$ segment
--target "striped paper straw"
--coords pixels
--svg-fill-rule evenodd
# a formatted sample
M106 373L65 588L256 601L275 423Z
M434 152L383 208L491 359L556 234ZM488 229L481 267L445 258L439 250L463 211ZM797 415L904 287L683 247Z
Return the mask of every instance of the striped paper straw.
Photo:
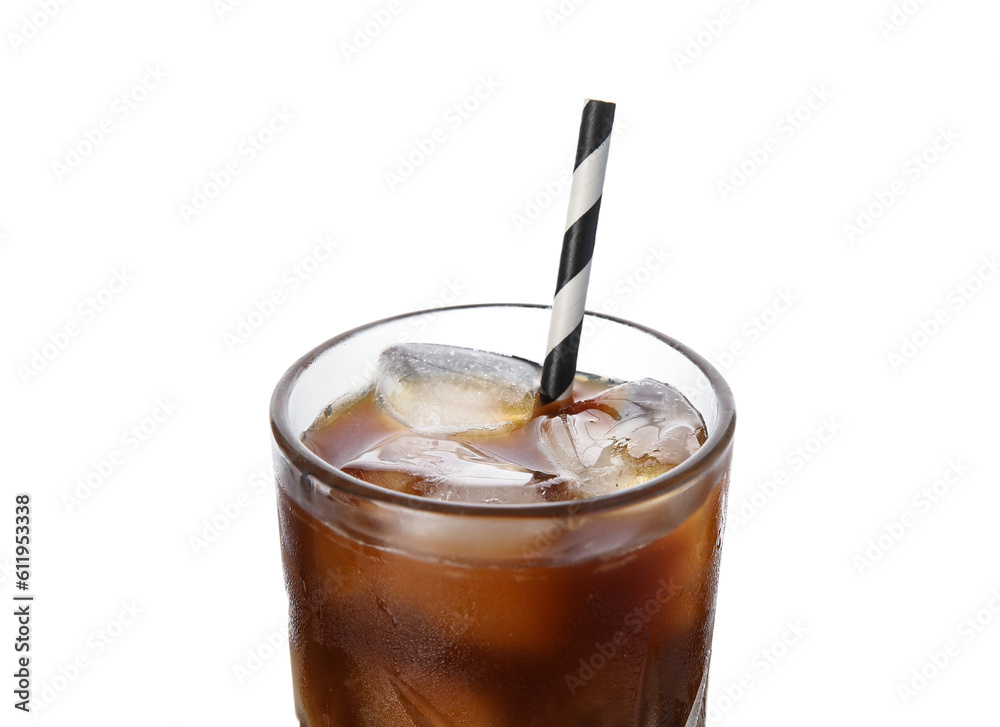
M582 330L586 298L615 110L615 104L588 99L584 107L570 196L569 209L564 236L545 359L543 366L539 396L541 405L569 398L572 391Z

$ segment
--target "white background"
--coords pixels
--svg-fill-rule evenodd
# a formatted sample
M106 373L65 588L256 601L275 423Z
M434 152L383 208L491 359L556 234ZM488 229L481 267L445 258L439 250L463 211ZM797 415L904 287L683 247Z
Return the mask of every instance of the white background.
M0 596L10 603L15 491L33 494L33 671L44 725L294 725L287 647L269 647L281 638L285 609L269 463L268 397L282 371L311 346L359 323L444 302L548 302L553 287L567 194L558 177L571 166L582 100L589 96L619 103L589 303L671 334L715 360L735 389L740 419L714 649L710 723L735 725L996 724L1000 602L997 535L998 275L981 261L997 259L999 6L987 0L903 2L871 1L721 0L701 3L411 0L364 2L39 2L8 0L0 13L0 273L3 496L0 500ZM4 725L28 720L12 709L14 619L0 618ZM277 111L294 116L253 159L239 150ZM237 344L226 340L276 287L283 301ZM206 548L196 544L214 517L240 511ZM155 413L163 420L139 443L126 433ZM116 272L131 281L97 311ZM235 159L241 171L220 189L210 184ZM372 38L363 37L372 13L392 17ZM444 139L422 160L419 147L437 128ZM338 249L311 259L321 235ZM93 471L113 455L118 465L103 479ZM952 655L940 670L930 660L951 643ZM193 215L198 190L214 197Z

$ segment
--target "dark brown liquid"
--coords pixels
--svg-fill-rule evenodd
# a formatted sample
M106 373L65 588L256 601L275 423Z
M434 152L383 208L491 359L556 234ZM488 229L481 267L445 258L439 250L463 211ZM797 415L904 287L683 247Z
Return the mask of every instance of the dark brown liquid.
M290 638L297 709L301 724L310 727L614 727L642 726L685 727L691 711L700 709L712 632L725 487L719 482L677 528L631 549L556 562L544 558L498 559L496 563L464 562L463 553L440 559L418 557L393 548L389 535L382 544L351 535L348 525L308 513L290 492L300 484L291 472L278 492L286 586L290 597ZM338 467L401 427L376 411L369 396L325 421L305 439L312 450ZM530 465L529 441L516 433L504 436L510 457ZM553 538L577 526L583 533L590 521L581 517L578 522L552 521Z
M378 408L372 393L352 404L319 419L303 438L306 446L327 462L343 469L346 473L370 483L414 495L427 495L419 477L403 473L388 475L346 465L363 453L396 434L409 433L409 429ZM508 462L536 472L536 479L546 501L575 499L577 495L550 474L551 465L546 461L537 444L538 425L547 416L562 411L574 411L574 404L564 407L554 404L539 410L534 418L516 429L499 433L475 432L452 436L451 440L463 443L488 457ZM606 390L611 384L601 379L580 376L574 387L574 401L579 402Z

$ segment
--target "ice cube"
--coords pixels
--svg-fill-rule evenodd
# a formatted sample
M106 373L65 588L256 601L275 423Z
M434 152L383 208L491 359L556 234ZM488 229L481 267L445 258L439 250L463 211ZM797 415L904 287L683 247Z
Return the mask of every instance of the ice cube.
M435 499L479 503L521 504L561 499L569 486L568 480L548 473L533 471L512 463L493 458L465 443L449 439L437 439L414 434L405 433L394 436L341 467L344 472L375 485L402 492Z
M539 378L539 366L521 359L464 348L422 343L396 345L385 349L379 357L375 395L376 403L399 421L417 432L441 436L478 431L489 433L513 428L529 419L534 408L536 384Z
M698 449L708 436L701 416L681 394L669 386L649 378L613 387L591 398L572 403L556 415L545 420L539 425L539 444L557 473L577 479L586 496L591 497L612 492L652 479L680 464Z

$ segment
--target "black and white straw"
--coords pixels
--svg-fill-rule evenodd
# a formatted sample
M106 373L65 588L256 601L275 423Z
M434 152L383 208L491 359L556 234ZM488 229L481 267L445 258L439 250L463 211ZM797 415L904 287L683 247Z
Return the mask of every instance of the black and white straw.
M575 375L591 267L616 104L588 99L584 107L570 195L569 208L564 236L545 359L543 366L539 396L542 404L565 399L571 395Z

